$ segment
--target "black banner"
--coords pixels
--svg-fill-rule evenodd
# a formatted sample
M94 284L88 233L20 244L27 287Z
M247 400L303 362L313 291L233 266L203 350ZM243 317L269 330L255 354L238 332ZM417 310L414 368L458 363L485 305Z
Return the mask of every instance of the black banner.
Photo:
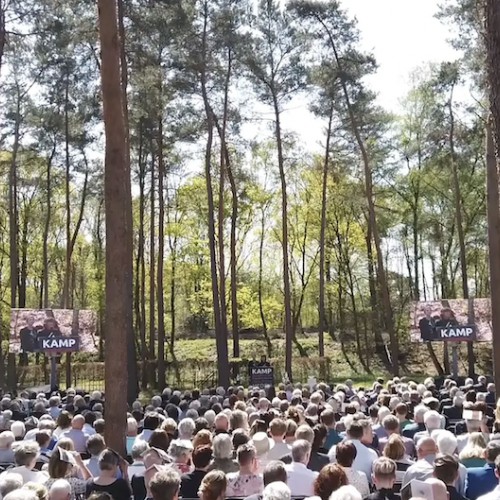
M443 327L436 327L436 334L437 338L434 340L449 341L472 341L476 340L476 335L477 331L475 325L455 325L457 326Z
M79 351L80 347L80 338L77 336L61 336L57 337L38 338L38 350L44 352L48 354L54 353L71 352Z
M274 386L274 368L267 366L253 366L249 368L250 381L250 385L259 386Z

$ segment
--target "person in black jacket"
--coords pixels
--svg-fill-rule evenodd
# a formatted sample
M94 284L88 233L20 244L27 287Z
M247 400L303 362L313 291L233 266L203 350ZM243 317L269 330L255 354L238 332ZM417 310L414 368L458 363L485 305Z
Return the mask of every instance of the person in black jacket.
M183 498L198 498L198 492L202 481L206 474L212 458L212 448L206 444L195 449L192 454L192 461L195 468L192 472L181 475L180 496Z
M425 305L423 309L425 316L419 320L419 328L421 335L421 339L425 341L435 340L435 335L436 319L432 315L432 309L429 305Z
M34 316L28 316L26 320L27 324L25 327L20 330L20 335L21 349L23 353L28 353L36 351L38 347L37 338L37 330L34 324Z
M367 500L397 500L401 497L394 492L394 484L396 480L396 463L392 460L382 456L373 463L373 470L372 477L373 483L376 488L375 492L367 496Z

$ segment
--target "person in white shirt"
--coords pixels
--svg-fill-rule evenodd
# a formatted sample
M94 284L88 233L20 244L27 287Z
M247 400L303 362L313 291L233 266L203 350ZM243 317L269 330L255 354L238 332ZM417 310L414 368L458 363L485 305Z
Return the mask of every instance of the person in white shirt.
M134 476L143 476L145 471L145 467L143 457L148 449L148 444L144 442L140 442L133 446L131 451L131 455L133 462L128 468L129 481Z
M59 439L67 438L71 439L74 445L75 451L79 453L86 453L87 449L87 441L90 436L86 432L82 431L85 424L85 418L81 415L77 415L73 417L70 430L65 431L60 435Z
M372 449L364 445L361 441L364 431L364 426L358 421L352 421L347 430L347 436L348 438L356 448L356 456L352 465L352 469L364 473L369 481L371 480L373 463L378 457L377 453ZM328 454L331 463L336 463L336 447L332 447Z
M284 466L287 472L287 483L291 491L292 496L303 497L313 496L314 492L313 488L314 482L318 475L318 473L310 470L307 467L310 457L311 451L311 445L308 441L299 439L293 443L291 452L292 454L292 463Z
M422 481L432 477L434 472L434 462L438 449L436 442L432 437L425 437L418 442L416 447L418 460L408 468L403 478L402 487L403 488L413 480L416 479Z
M91 458L84 461L85 465L94 478L100 475L99 458L100 454L104 451L106 447L105 442L102 436L98 434L94 434L96 435L90 436L87 442L87 448L88 452L91 456Z
M19 474L23 479L23 485L30 481L38 484L42 484L46 481L48 476L44 473L36 470L35 467L40 451L39 445L33 441L24 441L19 443L18 443L15 449L14 455L16 467L9 469L1 474L0 473L0 478L7 474L14 473Z
M291 446L285 442L285 437L287 429L287 425L285 421L281 419L276 418L271 421L269 428L270 433L271 437L271 447L267 455L267 460L278 460L285 456L290 454L291 450Z

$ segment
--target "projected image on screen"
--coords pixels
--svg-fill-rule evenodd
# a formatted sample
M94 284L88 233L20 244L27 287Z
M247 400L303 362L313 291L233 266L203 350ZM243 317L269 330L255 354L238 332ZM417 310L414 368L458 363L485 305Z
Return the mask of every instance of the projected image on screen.
M491 320L491 304L490 299L450 299L438 301L414 302L411 307L410 320L411 324L410 329L411 341L416 342L439 341L492 341Z
M9 350L13 353L52 352L75 352L79 351L96 353L98 349L98 340L96 336L97 318L94 311L86 310L50 309L39 310L32 309L11 309Z

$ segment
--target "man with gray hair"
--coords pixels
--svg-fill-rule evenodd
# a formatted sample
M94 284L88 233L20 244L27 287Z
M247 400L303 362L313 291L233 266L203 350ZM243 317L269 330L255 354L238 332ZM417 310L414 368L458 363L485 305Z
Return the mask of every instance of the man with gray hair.
M213 441L213 450L214 460L207 470L210 471L216 469L223 471L224 473L237 472L239 469L239 464L233 458L233 447L231 438L228 434L222 433L217 435L216 435Z
M284 466L287 472L287 482L291 491L292 496L303 497L308 497L314 495L313 485L318 473L310 470L307 467L311 453L311 446L310 442L303 439L299 439L294 442L292 446L292 463Z
M35 467L40 451L39 445L34 441L25 441L18 443L14 454L16 466L0 474L0 478L1 478L10 473L16 473L21 475L23 479L23 484L29 482L40 483L44 483L48 478L46 474L35 469Z
M23 478L20 474L8 472L8 473L0 477L0 494L1 498L5 498L5 496L11 492L21 488L23 485Z
M291 496L292 496L290 488L283 482L273 482L265 487L263 493L263 500L291 500Z
M149 490L153 499L154 500L177 500L179 496L179 491L181 479L177 471L171 468L167 468L157 472L152 478L149 483Z
M34 490L27 489L21 488L22 489L15 490L10 493L3 498L3 500L39 500L38 496Z
M49 500L70 500L71 496L71 485L67 480L63 479L59 479L55 481L51 485L49 492Z
M415 433L414 438L414 442L416 443L422 438L430 436L433 431L437 430L442 428L442 420L441 416L438 412L433 410L430 410L424 414L424 420L425 430Z

